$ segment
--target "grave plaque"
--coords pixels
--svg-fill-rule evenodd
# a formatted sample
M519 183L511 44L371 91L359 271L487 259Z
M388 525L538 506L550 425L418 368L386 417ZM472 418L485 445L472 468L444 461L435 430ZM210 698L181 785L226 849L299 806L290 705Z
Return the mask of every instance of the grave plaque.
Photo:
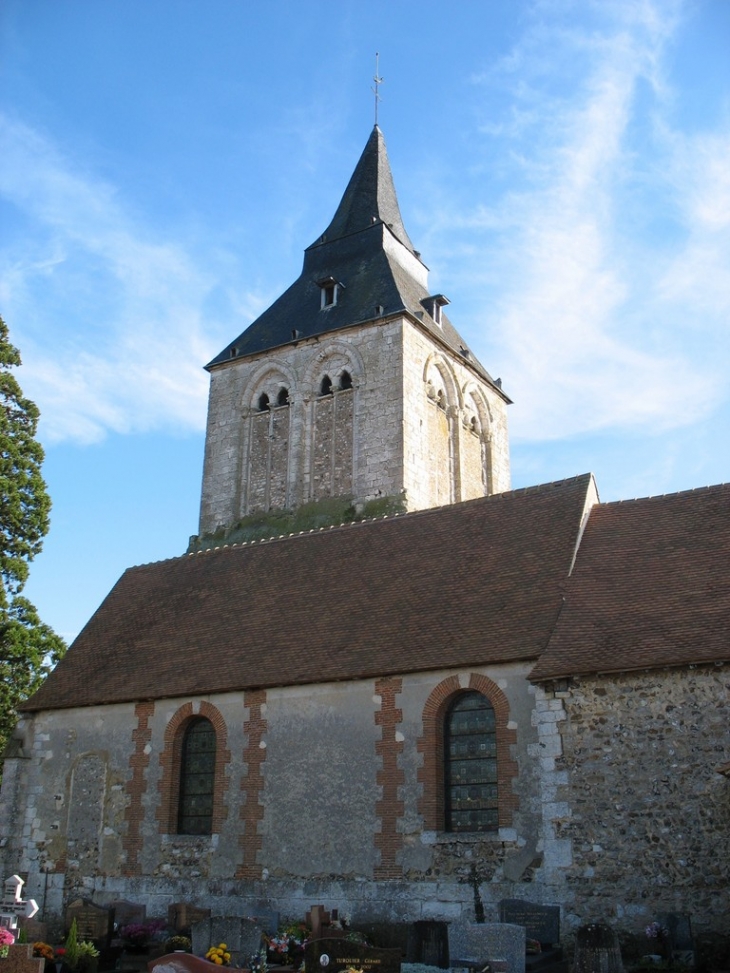
M402 953L400 949L380 949L341 938L323 939L311 940L305 945L305 967L308 973L339 973L349 967L361 969L366 973L400 973Z
M97 906L92 903L77 900L70 904L66 911L66 927L70 928L72 921L76 919L78 941L85 940L107 945L112 936L114 914L111 909Z
M500 921L526 927L526 938L538 941L542 946L553 946L560 943L560 907L538 905L525 900L517 899L505 899L500 901L498 908Z

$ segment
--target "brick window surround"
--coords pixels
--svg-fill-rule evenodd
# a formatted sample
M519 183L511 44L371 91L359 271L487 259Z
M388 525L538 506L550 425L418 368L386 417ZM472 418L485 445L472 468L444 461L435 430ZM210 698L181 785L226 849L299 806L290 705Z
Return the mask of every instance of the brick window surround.
M195 706L189 702L180 707L170 720L165 730L163 749L160 759L161 769L160 789L161 801L158 813L159 831L163 834L176 834L178 825L178 807L183 738L188 725L194 719L203 717L209 720L216 733L215 779L212 824L212 833L220 833L226 813L226 792L228 785L228 777L225 771L226 764L230 762L230 752L226 749L227 739L227 729L222 716L216 707L205 700Z
M470 673L468 687L462 686L459 677L455 675L444 680L435 687L427 699L423 712L423 732L417 743L418 751L423 754L423 763L418 772L418 779L424 788L418 809L423 817L425 830L443 832L445 828L444 721L450 706L456 696L466 691L477 691L488 699L494 710L496 722L498 809L499 827L511 827L513 814L518 806L518 797L513 793L512 782L518 772L517 764L511 757L510 748L516 741L516 732L508 728L509 716L509 704L502 690L489 677L476 673Z

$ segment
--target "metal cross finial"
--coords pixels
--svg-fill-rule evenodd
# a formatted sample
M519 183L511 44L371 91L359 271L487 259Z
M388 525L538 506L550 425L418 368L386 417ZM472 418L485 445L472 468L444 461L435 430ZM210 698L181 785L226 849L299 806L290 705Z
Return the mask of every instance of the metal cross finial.
M379 85L382 84L384 79L379 76L379 53L376 51L376 68L374 78L375 87L371 89L374 93L375 97L375 124L377 127L378 121L378 104L381 99L379 93Z

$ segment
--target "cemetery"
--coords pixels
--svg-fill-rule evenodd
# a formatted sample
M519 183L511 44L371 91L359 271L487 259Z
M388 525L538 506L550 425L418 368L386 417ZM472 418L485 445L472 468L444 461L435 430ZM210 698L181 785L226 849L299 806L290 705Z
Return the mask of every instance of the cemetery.
M569 939L561 934L561 908L510 898L499 903L498 921L461 921L421 920L409 924L371 923L361 929L337 909L314 904L300 921L283 920L276 911L264 907L254 916L216 916L203 906L187 903L172 903L165 918L149 918L145 906L123 900L104 907L80 899L70 904L64 918L64 928L52 930L38 915L37 902L22 897L23 882L16 874L5 881L0 918L0 973L210 973L218 966L255 973L433 973L446 969L460 973L675 973L719 973L729 968L730 952L727 938L702 951L692 937L690 916L669 914L647 926L644 946L619 941L618 933L604 921L585 923Z

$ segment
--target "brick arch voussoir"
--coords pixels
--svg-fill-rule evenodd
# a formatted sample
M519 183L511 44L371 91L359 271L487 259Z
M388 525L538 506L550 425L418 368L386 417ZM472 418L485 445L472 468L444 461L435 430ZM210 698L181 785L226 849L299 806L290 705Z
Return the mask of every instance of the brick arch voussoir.
M442 830L444 826L444 791L443 776L444 756L443 723L446 712L456 695L465 691L458 677L454 675L440 682L431 692L424 706L422 718L423 732L417 743L417 750L423 754L423 763L418 772L418 780L423 787L419 808L426 830ZM498 821L500 827L510 826L519 800L513 792L512 782L517 775L517 765L511 755L511 747L516 741L516 732L509 727L509 702L500 687L488 677L478 673L470 673L468 688L481 693L488 699L495 712L497 756L498 800Z
M227 727L224 719L217 707L207 701L201 701L196 709L192 702L185 703L175 712L166 727L163 739L163 751L160 757L161 773L159 785L161 801L158 813L158 821L161 833L174 833L177 826L178 797L180 785L180 766L182 751L182 743L186 727L192 719L202 717L208 719L216 732L215 794L214 798L212 828L214 833L220 833L225 816L226 794L229 779L225 769L231 758L227 745Z

